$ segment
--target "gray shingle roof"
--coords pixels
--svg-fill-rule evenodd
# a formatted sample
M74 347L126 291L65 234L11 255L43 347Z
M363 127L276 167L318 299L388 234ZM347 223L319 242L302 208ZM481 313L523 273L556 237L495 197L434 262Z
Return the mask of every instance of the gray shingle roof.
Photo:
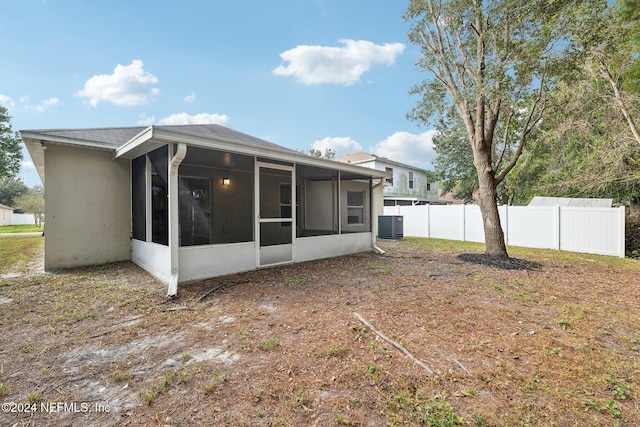
M63 129L49 129L29 130L24 132L36 133L48 136L74 139L80 141L93 141L113 145L115 149L129 140L146 128L141 126L139 127L124 127L102 128Z
M147 128L142 126L130 127L93 128L75 129L52 129L30 130L24 132L35 133L47 136L65 138L76 140L82 145L81 141L96 142L112 145L114 149L119 147ZM194 125L183 125L155 126L155 128L168 130L181 133L194 135L211 138L218 138L247 145L258 147L282 150L295 151L279 145L215 124L196 124Z

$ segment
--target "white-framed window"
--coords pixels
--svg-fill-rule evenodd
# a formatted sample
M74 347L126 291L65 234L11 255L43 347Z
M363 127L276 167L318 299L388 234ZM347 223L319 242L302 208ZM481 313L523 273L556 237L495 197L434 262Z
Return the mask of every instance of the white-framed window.
M414 187L414 176L413 172L409 172L408 185L409 189L413 189Z
M391 174L391 176L390 178L386 178L386 183L390 184L388 185L393 185L393 168L387 167L385 167L385 172L387 172Z
M365 212L364 206L365 200L365 191L347 191L347 224L364 224Z

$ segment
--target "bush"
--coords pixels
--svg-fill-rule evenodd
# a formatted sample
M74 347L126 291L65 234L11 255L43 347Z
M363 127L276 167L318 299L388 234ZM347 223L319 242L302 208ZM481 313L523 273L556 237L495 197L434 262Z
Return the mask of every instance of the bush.
M627 257L632 258L640 259L640 212L635 208L630 214L628 209L627 211L625 229L625 251Z

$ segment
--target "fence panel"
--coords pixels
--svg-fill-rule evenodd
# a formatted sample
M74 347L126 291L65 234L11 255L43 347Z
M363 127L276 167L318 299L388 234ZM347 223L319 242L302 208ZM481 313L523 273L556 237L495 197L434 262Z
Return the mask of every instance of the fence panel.
M12 213L11 220L11 225L35 225L35 222L33 214L20 214Z
M510 245L537 248L559 249L558 242L558 207L531 207L521 206L515 207L511 206L504 210L508 212L507 221L508 226L507 231L507 244Z
M625 257L625 208L602 208L499 206L499 212L507 245L537 248L559 249L568 251ZM480 208L476 205L430 205L426 206L384 207L384 215L403 215L404 236L426 237L477 242L484 242L484 233Z
M430 221L429 228L431 238L437 238L453 240L464 240L464 216L465 214L464 205L441 206L435 205L431 205L429 209L430 217Z
M587 209L566 207L561 209L560 220L560 249L575 252L609 255L624 256L624 209L592 208Z

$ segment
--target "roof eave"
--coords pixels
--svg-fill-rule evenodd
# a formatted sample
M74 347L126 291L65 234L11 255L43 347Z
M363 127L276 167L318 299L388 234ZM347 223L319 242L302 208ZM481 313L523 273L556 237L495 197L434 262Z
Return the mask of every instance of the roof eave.
M260 147L236 141L218 137L213 138L192 134L177 132L168 129L150 126L116 150L115 157L134 158L168 143L182 143L192 146L260 157L272 157L277 156L278 160L318 167L335 169L360 175L369 176L373 178L390 178L390 174L386 172L349 164L313 157L286 149Z

